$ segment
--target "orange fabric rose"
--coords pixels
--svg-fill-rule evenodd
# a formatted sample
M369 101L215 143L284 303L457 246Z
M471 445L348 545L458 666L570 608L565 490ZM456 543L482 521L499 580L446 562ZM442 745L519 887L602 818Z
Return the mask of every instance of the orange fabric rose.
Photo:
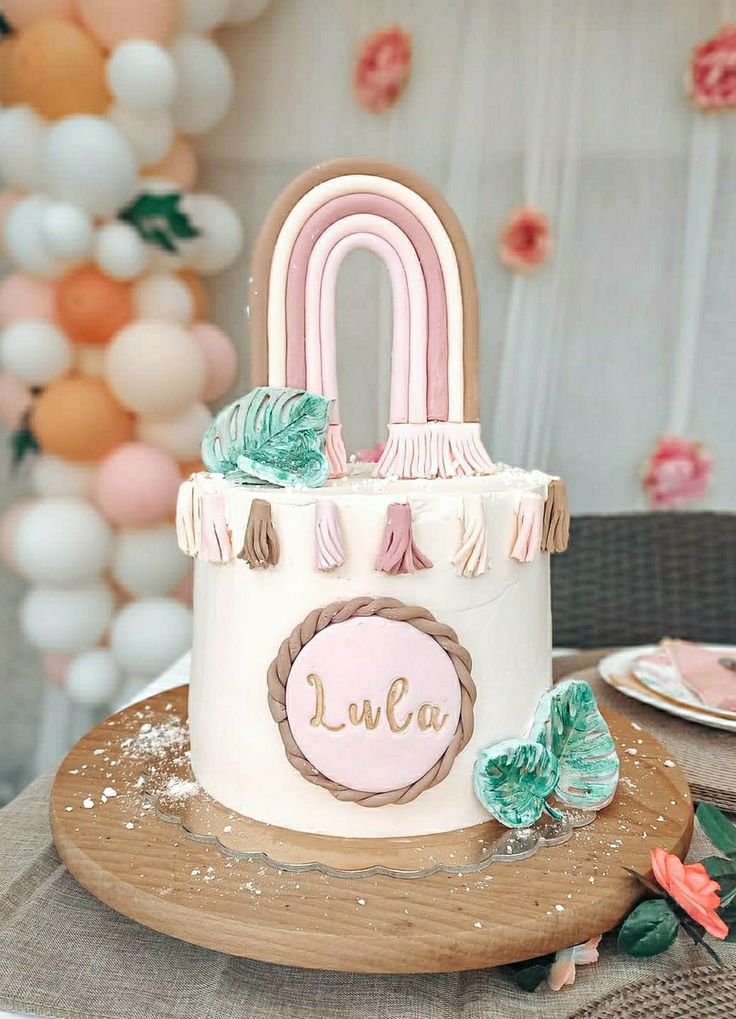
M686 865L675 855L658 847L651 852L652 867L656 881L684 910L693 919L715 938L724 939L728 933L728 927L715 911L720 905L720 885L710 878L704 866L700 863Z

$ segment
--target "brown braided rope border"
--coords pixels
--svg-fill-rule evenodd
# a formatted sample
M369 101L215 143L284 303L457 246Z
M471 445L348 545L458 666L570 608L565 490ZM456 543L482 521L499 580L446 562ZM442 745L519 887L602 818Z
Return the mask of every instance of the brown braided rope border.
M476 698L476 688L471 675L472 661L470 654L458 641L457 635L451 627L437 621L429 610L416 606L409 606L394 598L359 597L346 601L337 601L311 612L283 642L267 673L269 707L273 718L277 723L289 762L307 780L326 789L338 799L369 807L411 802L427 789L441 782L449 773L457 756L471 738L474 726L473 708ZM395 621L406 622L432 637L449 656L456 671L461 688L460 718L450 744L435 764L421 777L407 786L383 792L370 792L352 789L333 781L318 771L304 756L293 736L285 706L287 681L294 661L304 646L318 633L330 625L353 618L375 616Z

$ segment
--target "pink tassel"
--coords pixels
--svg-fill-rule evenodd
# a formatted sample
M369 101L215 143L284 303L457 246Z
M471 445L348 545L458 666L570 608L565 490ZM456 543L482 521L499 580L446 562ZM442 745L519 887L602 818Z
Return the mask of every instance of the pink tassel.
M511 553L511 557L521 562L530 562L535 559L540 545L544 503L542 497L537 494L529 494L522 497L517 515L517 534L515 543Z
M340 529L337 507L333 500L321 499L315 504L315 564L317 570L327 572L344 564L345 558Z
M226 515L225 495L221 492L204 494L201 503L201 525L200 554L207 561L215 563L227 563L233 558L233 552L230 532L227 524Z
M331 422L329 425L325 442L325 453L330 464L330 477L339 477L345 474L347 467L347 455L342 436L342 427L340 423Z
M433 564L419 549L413 539L411 506L407 503L391 503L388 508L382 547L376 563L376 570L394 575L412 573L422 569L432 568Z

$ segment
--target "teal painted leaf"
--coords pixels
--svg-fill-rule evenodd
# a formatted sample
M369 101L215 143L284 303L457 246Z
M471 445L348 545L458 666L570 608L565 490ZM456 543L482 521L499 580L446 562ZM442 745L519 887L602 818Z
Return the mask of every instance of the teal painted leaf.
M736 857L736 826L727 818L725 814L712 804L702 803L697 807L696 816L698 821L708 838L715 847L730 857Z
M561 815L546 804L546 798L554 789L559 779L559 766L555 757L541 744L518 739L508 739L480 751L474 767L473 781L476 796L490 814L508 828L525 828L534 824L545 810L558 820Z
M557 685L540 699L532 726L530 738L546 747L559 760L560 778L554 796L569 806L590 810L600 810L612 800L618 783L619 759L607 724L598 709L593 691L585 681L573 678Z
M224 408L218 413L205 434L202 444L202 460L209 471L233 475L235 480L284 487L302 486L321 487L329 476L329 464L324 452L324 447L332 400L296 389L259 387Z
M655 956L667 950L675 941L679 925L678 920L666 900L659 898L646 901L637 906L624 922L618 935L618 948L625 954L639 958Z

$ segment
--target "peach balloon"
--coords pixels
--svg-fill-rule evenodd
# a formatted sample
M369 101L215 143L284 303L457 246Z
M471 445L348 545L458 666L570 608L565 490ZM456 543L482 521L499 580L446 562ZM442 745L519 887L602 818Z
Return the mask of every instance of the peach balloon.
M15 206L22 198L26 197L23 191L13 188L0 192L0 249L7 254L7 248L5 244L5 224L10 213Z
M174 516L179 485L181 480L177 465L173 458L162 450L144 443L128 442L113 452L100 464L93 485L93 497L106 517L115 524L136 527L160 523Z
M3 0L2 7L4 15L13 28L18 31L23 29L33 22L45 19L55 19L72 20L74 16L74 0Z
M204 389L201 395L201 400L210 401L221 396L236 380L238 365L238 356L232 341L222 330L210 323L200 322L191 326L190 332L198 344L205 358L207 375Z
M20 320L29 319L54 321L56 313L56 291L54 285L47 280L24 273L14 273L5 277L0 284L0 326L6 326Z
M193 573L190 569L186 575L170 592L169 596L179 601L186 606L191 607L193 603Z
M193 146L183 135L176 136L170 149L162 159L155 163L144 167L141 172L144 177L153 177L172 182L183 191L192 191L196 181L198 172L197 157Z
M57 313L60 326L74 342L90 344L107 344L113 335L130 321L134 314L133 290L131 283L113 279L104 274L96 266L88 265L72 271L59 281L57 291Z
M33 504L33 500L22 500L11 505L0 517L0 558L8 570L19 575L18 567L15 561L14 548L16 530L21 517L26 510Z
M11 36L0 42L0 103L6 107L18 101L14 91L12 73L12 57L17 41L17 37Z
M66 653L60 653L49 652L42 655L42 666L47 679L55 685L63 688L67 673L75 655Z
M178 271L177 274L181 280L187 284L193 296L194 303L193 320L198 321L204 320L208 317L209 309L209 299L207 291L200 277L191 270L184 269Z
M30 391L13 376L3 371L0 375L0 419L9 430L18 428L26 411L31 407L32 399Z
M134 425L133 418L116 400L102 379L90 377L67 377L54 382L46 388L36 400L31 417L31 428L43 451L76 462L98 461L116 447L132 437Z
M173 0L76 0L77 16L102 45L111 50L122 41L134 38L165 42L170 38L176 23L176 6Z
M196 459L185 461L179 463L179 468L182 478L186 479L192 474L206 471L201 459L197 458Z

